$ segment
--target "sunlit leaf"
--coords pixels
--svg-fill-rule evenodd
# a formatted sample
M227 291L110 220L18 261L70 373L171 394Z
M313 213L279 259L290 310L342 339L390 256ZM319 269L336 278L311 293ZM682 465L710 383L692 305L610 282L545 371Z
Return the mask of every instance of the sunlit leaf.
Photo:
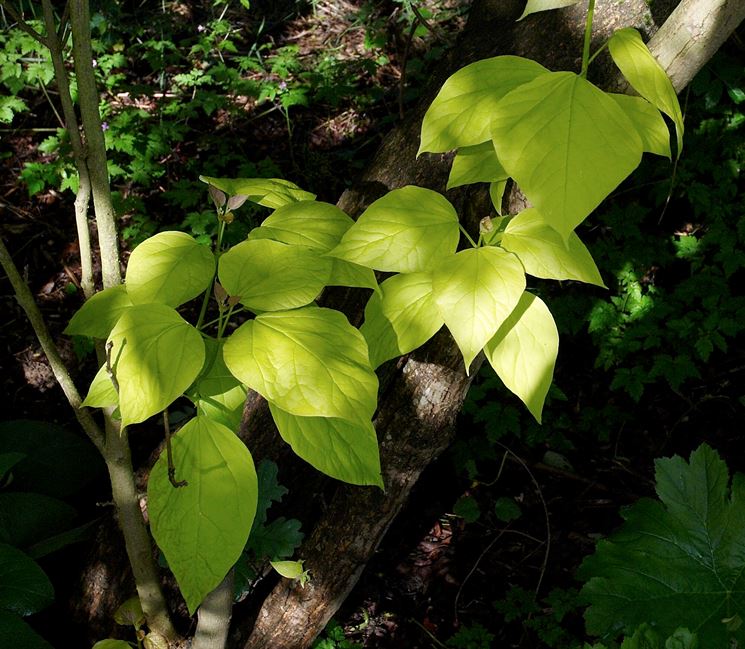
M676 125L677 147L677 156L682 152L684 130L683 117L677 96L670 80L662 67L650 52L637 30L631 27L617 30L608 41L608 47L612 58L627 80L638 93L671 118Z
M241 419L247 391L245 387L234 377L225 364L223 357L223 342L205 338L207 371L202 373L194 386L194 400L198 414L206 416L234 431L238 429Z
M378 284L373 269L338 258L330 258L332 262L332 266L330 276L327 282L327 286L343 286L365 288L376 290L378 289Z
M127 642L123 640L109 638L109 639L100 640L93 645L92 649L132 649L131 645Z
M502 167L498 159L491 140L478 145L459 148L453 161L447 184L447 189L473 183L502 181L507 179L508 175Z
M186 480L187 486L174 487L169 480L166 453L162 453L152 470L148 483L148 508L153 536L163 552L174 575L191 615L207 594L219 584L241 554L251 529L256 510L258 485L252 458L246 446L228 428L205 417L197 417L180 429L172 438L172 451L176 480Z
M492 135L499 160L510 176L515 179L528 198L547 220L566 240L571 232L639 164L642 153L642 142L630 120L615 101L589 82L570 72L546 73L510 92L493 108Z
M535 208L528 208L511 219L505 229L501 242L502 247L518 256L528 274L541 278L563 280L576 280L605 287L599 272L589 252L576 234L572 232L565 243L559 233L548 225L540 213Z
M119 402L119 396L112 382L106 365L105 364L100 367L91 384L84 400L81 405L88 407L104 408L117 406Z
M423 120L419 152L442 152L461 147L478 145L490 139L490 125L494 108L501 98L515 88L530 81L547 72L546 68L531 60L514 56L500 56L475 62L459 70L447 79L427 111Z
M120 408L123 426L142 421L164 409L192 383L203 366L205 352L201 334L172 308L160 303L133 306L123 314L109 337L113 345L111 355L113 360L117 360L115 372L119 385Z
M43 609L54 601L54 590L50 581L38 564L21 551L5 543L0 543L0 609L12 611L23 616L30 615Z
M344 235L339 245L330 251L329 255L381 271L414 272L428 270L437 264L442 257L454 253L459 239L458 218L454 208L446 198L434 191L414 186L407 186L392 191L370 205L351 228Z
M300 417L287 413L270 402L270 410L282 438L291 445L297 455L325 474L351 484L383 486L381 474L377 437L372 422L353 422L337 418L319 417Z
M272 567L283 577L291 579L297 579L303 574L303 561L270 561Z
M83 335L103 339L107 338L123 311L132 306L132 302L127 293L125 285L118 285L96 293L84 303L82 307L75 313L65 329L66 335Z
M377 367L387 360L403 355L419 347L432 337L442 326L444 321L434 300L431 273L396 274L380 284L380 292L372 295L365 309L365 320L360 330L367 340L372 366Z
M524 270L517 257L510 253L494 247L469 248L443 260L433 274L433 290L439 311L463 355L467 372L474 358L494 335L516 306L525 288Z
M263 206L276 209L293 202L313 200L315 195L300 188L292 182L278 178L217 178L205 176L199 176L200 180L221 190L230 196L243 195L247 196L248 200Z
M543 405L552 381L555 363L558 352L559 338L558 331L550 312L541 299L525 291L516 307L493 338L485 346L486 357L506 387L521 399L538 422L540 422Z
M518 20L519 21L534 13L561 8L573 5L581 1L582 0L528 0L524 11Z
M215 263L214 256L208 247L200 244L192 237L183 232L170 231L157 234L138 245L132 253L128 262L125 282L127 293L134 304L143 304L159 302L175 307L180 305L195 297L207 289L214 275Z
M351 326L343 314L334 310L311 306L286 312L265 313L244 324L231 335L224 345L224 358L227 366L237 378L285 411L301 416L335 417L362 422L370 419L376 407L378 383L377 378L369 363L367 345L361 333Z
M291 309L308 304L318 296L328 281L331 271L331 260L306 247L286 244L268 239L241 242L221 256L219 262L219 281L229 294L240 298L240 302L253 311L270 311Z
M353 219L336 206L329 203L305 200L280 207L264 220L260 227L253 229L248 238L269 238L287 244L304 246L322 252L326 252L338 244L342 236L354 223Z
M642 140L644 151L671 158L670 141L670 133L662 115L659 110L646 100L642 98L628 95L609 93L609 96L613 98L624 111L634 125Z
M507 184L507 180L500 180L502 181L491 182L489 188L489 193L492 204L497 214L502 215L502 203Z
M735 474L730 489L728 468L716 452L704 444L692 453L689 462L678 456L656 460L656 489L659 500L643 498L630 507L620 510L625 522L619 531L598 543L595 554L585 560L580 569L580 578L587 581L580 596L591 605L584 614L588 632L597 635L623 628L627 633L643 622L651 623L663 636L672 633L683 622L690 631L698 635L699 649L718 649L745 644L745 544L745 475Z

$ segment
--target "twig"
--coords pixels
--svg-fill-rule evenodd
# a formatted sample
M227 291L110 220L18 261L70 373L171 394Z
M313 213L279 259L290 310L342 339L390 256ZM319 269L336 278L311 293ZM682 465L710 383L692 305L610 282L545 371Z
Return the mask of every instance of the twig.
M19 13L5 0L0 0L0 5L11 17L16 22L16 26L36 40L43 46L48 47L48 42L46 38L25 22L20 13Z

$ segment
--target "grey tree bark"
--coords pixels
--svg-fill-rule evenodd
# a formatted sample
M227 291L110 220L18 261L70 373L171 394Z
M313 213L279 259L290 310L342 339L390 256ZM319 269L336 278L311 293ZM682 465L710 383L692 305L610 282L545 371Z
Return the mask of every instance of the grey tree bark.
M304 588L288 580L281 580L266 598L255 620L251 612L238 611L231 643L249 649L300 649L309 646L350 592L424 468L450 444L454 430L453 425L469 385L459 352L447 333L440 332L428 345L385 369L376 421L386 491L344 485L338 486L299 554L314 577ZM520 0L475 0L467 27L441 76L434 79L418 108L386 139L362 178L340 198L339 206L355 217L371 202L389 190L412 183L444 192L450 157L446 155L416 157L422 115L445 77L457 68L478 59L499 54L515 54L532 58L552 69L579 69L585 14L584 5L532 16L517 24L513 23L525 4ZM672 22L665 25L663 35L653 42L654 51L671 71L676 90L680 91L742 20L745 0L683 0ZM595 48L620 27L634 26L649 38L658 28L645 0L597 1L593 39ZM256 456L288 457L279 444L264 403L255 394L247 403L241 434ZM483 190L456 190L448 192L467 228L490 211ZM354 324L360 322L362 303L337 296L333 305L346 311ZM667 17L675 3L657 0L654 6L656 19ZM615 72L606 62L595 82L613 85ZM514 195L510 199L519 203L521 197Z

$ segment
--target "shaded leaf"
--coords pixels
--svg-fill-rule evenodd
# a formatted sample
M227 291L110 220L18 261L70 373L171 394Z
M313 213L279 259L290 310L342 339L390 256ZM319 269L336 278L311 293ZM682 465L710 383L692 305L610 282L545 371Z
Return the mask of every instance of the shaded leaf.
M652 104L643 98L620 94L609 93L610 97L622 108L636 129L641 138L644 151L671 158L670 141L670 133L662 115Z
M7 492L0 494L0 542L24 548L34 543L63 531L71 525L77 514L74 508L61 500L42 494L27 492Z
M206 359L207 371L203 371L193 387L194 401L198 414L207 416L213 421L220 423L236 432L240 423L247 392L246 388L234 377L225 364L223 356L223 341L219 341L209 338L205 338Z
M282 516L265 525L252 531L246 547L251 550L258 559L266 558L275 559L292 556L296 548L300 546L304 537L303 533L300 531L301 523L296 519L287 520Z
M43 609L54 601L54 590L50 581L38 564L21 551L7 544L0 543L0 609L8 610L23 616L30 615Z
M153 535L176 578L191 615L207 594L219 584L241 554L251 529L256 510L258 485L252 458L246 447L229 428L203 417L195 417L172 437L172 451L177 480L187 480L187 486L176 488L169 482L167 460L163 452L153 468L148 483L148 507Z
M468 147L459 148L453 161L447 184L447 189L473 183L502 181L507 179L508 175L502 167L497 157L492 141L490 140L481 144Z
M54 649L51 645L33 630L21 617L14 613L4 610L0 610L0 647L24 649ZM131 649L128 645L127 649Z
M271 507L272 502L281 502L282 498L289 492L286 488L278 482L278 468L276 463L264 458L257 466L258 494L257 509L253 527L255 529L266 522L268 509Z

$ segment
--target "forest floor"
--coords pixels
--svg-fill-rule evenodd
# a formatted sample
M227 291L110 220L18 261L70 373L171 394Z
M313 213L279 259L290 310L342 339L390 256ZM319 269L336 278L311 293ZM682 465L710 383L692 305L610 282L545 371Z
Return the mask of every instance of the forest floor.
M583 322L563 330L555 383L562 389L549 404L541 433L523 434L522 417L515 419L516 400L481 373L460 421L456 444L424 473L423 477L323 640L324 649L354 647L405 648L572 647L585 637L575 571L597 542L621 525L620 509L654 493L654 459L676 453L686 456L704 440L717 450L733 470L745 471L741 440L745 389L745 348L741 335L732 340L726 353L714 353L698 366L698 376L675 390L663 382L651 382L638 401L612 387L613 374L595 365L596 343ZM451 19L437 23L438 35L421 28L413 40L401 14L377 12L363 18L379 23L380 42L372 48L363 42L373 32L360 26L360 3L317 3L315 11L275 24L264 56L270 58L277 48L294 44L299 58L332 45L342 57L385 55L385 61L366 72L365 87L380 96L364 110L346 98L332 108L321 102L291 109L291 128L282 111L247 110L241 118L217 110L200 129L226 139L239 134L255 164L270 158L279 171L334 203L348 181L364 165L387 130L417 98L412 85L399 86L403 63L415 59L408 84L423 83L435 59L431 53L463 24L455 2ZM3 236L33 291L64 356L82 387L92 373L92 358L61 332L81 302L71 194L48 186L31 197L19 174L27 163L46 163L57 154L42 154L34 126L54 123L42 96L31 113L2 133L13 154L2 159L0 190ZM58 423L75 430L74 421L19 306L3 277L0 281L0 375L5 396L3 420L31 419ZM176 185L184 168L163 160L169 171L149 187L120 182L122 192L138 193L145 213L163 214L153 221L156 228L180 222L172 204L163 211L162 190ZM679 210L655 230L662 240L686 227L691 215ZM563 291L607 300L597 289L573 286L551 289L550 297L558 303ZM83 544L65 552L70 576L88 550ZM176 143L172 155L189 159L193 142ZM87 512L108 496L102 491L88 494ZM66 603L59 598L52 615L64 619ZM86 630L63 624L72 637L83 638ZM662 342L671 348L689 343L672 337ZM672 287L680 278L674 274L658 280ZM56 646L74 646L58 638L48 638ZM581 413L595 412L595 426ZM122 242L126 250L133 246L137 237ZM509 405L494 408L494 399ZM614 292L613 276L605 280Z

